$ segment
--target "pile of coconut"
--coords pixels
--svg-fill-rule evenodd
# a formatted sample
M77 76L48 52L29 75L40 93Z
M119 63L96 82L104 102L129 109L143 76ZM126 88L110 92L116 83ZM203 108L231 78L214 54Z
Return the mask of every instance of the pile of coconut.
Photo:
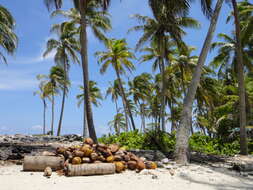
M157 164L151 161L147 161L144 157L138 157L134 154L125 150L126 149L116 144L104 145L106 144L95 144L91 138L85 138L82 145L79 145L67 147L58 147L56 150L57 155L64 157L65 161L65 166L70 165L92 164L109 163L114 163L116 172L119 173L127 169L134 170L138 172L144 169L157 169Z

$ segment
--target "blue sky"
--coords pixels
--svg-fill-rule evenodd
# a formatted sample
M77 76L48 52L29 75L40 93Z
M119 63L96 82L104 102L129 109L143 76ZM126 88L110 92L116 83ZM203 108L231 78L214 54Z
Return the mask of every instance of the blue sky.
M31 134L36 134L41 132L42 118L42 104L39 98L32 93L37 90L38 83L36 79L36 74L47 74L51 66L54 65L53 60L53 54L49 55L46 59L43 59L42 54L45 49L46 42L51 36L49 32L50 27L53 23L57 23L58 19L50 19L49 14L44 5L42 0L28 0L18 1L2 0L1 5L7 7L16 19L16 31L19 38L19 43L17 51L13 57L8 56L8 66L4 65L0 65L0 134L14 134L18 133ZM109 37L120 38L126 38L132 49L140 36L139 32L127 34L128 29L137 24L135 20L131 19L130 15L138 13L138 14L152 16L146 0L121 0L123 1L113 0L110 10L113 30L108 33ZM71 65L70 77L72 82L72 86L66 104L63 125L63 133L67 134L74 133L81 134L82 126L82 109L77 107L76 95L79 93L78 85L82 82L81 66L77 65ZM97 60L94 56L94 52L103 50L104 46L96 40L90 31L88 31L89 47L89 61L90 79L97 82L103 93L106 91L109 81L115 80L115 74L113 70L109 69L106 74L102 75L99 72L99 67ZM200 22L202 27L198 30L186 30L188 34L185 38L186 43L197 48L194 54L198 55L207 31L210 22L205 18L200 10L198 1L192 5L190 15ZM109 127L107 125L108 121L112 120L115 112L114 105L109 98L104 100L99 108L93 108L96 129L99 136L107 132ZM225 21L230 9L228 5L224 3L217 28L216 34L222 32L229 33L232 29L231 24L226 24ZM136 61L136 71L129 75L130 78L143 72L150 71L150 64L143 64L139 65ZM60 98L57 98L55 127L57 125L59 116L60 104ZM71 7L70 1L65 0L64 9L67 9ZM50 128L50 113L48 109L47 116L47 127ZM208 55L207 63L211 60L214 53Z

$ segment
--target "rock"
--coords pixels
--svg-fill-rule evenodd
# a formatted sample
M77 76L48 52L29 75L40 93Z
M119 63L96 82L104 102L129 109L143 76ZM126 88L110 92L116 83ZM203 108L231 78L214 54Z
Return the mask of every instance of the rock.
M148 160L155 161L160 161L166 158L166 156L161 152L157 150L131 150L129 151L133 153L137 156L140 157L144 157Z
M158 179L158 176L156 175L152 175L152 179Z
M168 164L169 163L169 159L167 158L165 158L160 161L164 164Z

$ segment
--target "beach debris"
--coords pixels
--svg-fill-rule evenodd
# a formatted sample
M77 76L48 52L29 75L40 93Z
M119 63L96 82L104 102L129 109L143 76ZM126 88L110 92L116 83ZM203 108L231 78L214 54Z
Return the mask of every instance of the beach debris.
M54 156L25 156L24 159L23 167L23 171L44 171L46 167L50 167L51 169L55 171L56 170L62 169L63 167L64 162L64 158L59 156L60 157Z
M44 175L43 176L50 178L52 174L52 168L50 167L46 167L44 171Z
M113 174L116 172L116 168L115 164L111 163L98 163L96 164L85 164L75 165L69 164L66 169L66 175L69 176L83 176L96 175L100 175Z

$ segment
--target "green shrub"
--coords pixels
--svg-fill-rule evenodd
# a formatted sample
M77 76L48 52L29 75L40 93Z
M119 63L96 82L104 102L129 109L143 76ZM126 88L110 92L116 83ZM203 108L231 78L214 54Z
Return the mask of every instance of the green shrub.
M176 138L175 134L171 134L160 131L154 130L156 131L149 131L144 134L137 131L125 132L120 134L119 136L115 135L110 135L99 138L99 142L107 144L117 143L123 146L127 149L134 149L155 150L159 150L165 153L170 153L174 151ZM221 155L231 155L238 154L240 150L239 141L238 139L231 142L225 142L220 138L212 138L208 136L205 136L199 133L194 133L196 134L192 135L189 141L190 148L191 150L208 154ZM253 155L253 139L249 143L249 153Z

